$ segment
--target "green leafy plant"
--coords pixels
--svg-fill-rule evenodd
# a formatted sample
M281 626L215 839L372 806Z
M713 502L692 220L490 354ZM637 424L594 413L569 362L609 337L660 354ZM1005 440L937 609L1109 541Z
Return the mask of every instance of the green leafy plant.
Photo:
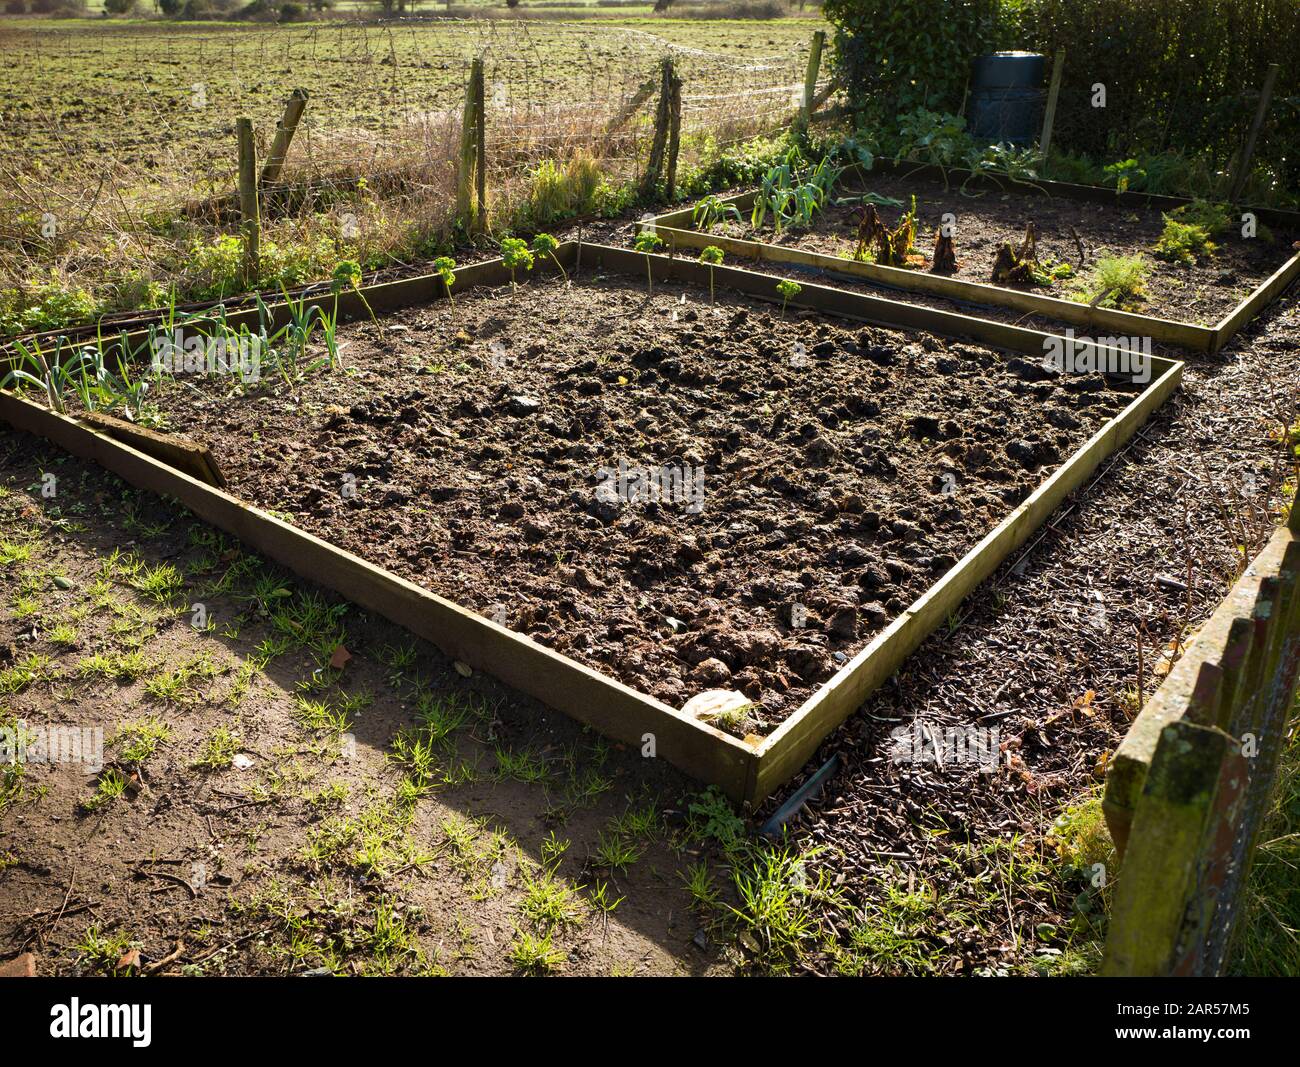
M699 259L701 263L705 264L709 267L710 287L710 304L714 305L714 267L723 261L724 253L720 247L709 245L701 251Z
M1126 309L1139 304L1145 299L1147 279L1151 268L1149 263L1141 256L1105 257L1098 260L1090 276L1084 282L1076 295L1078 299L1096 306Z
M692 223L697 231L707 231L720 221L729 218L740 222L741 216L739 211L734 204L725 203L721 198L714 194L710 194L697 202L692 212Z
M1160 259L1189 266L1214 256L1218 249L1211 237L1227 230L1232 223L1225 206L1198 200L1164 215L1164 228L1154 247L1154 254Z
M534 257L526 242L518 238L503 238L500 243L501 256L503 263L509 270L511 274L512 287L516 286L516 272L520 267L529 272L534 267Z
M363 276L360 264L352 260L346 260L338 263L331 276L331 290L335 297L335 318L337 318L337 299L339 294L349 288L359 296L373 323L378 326L377 319L361 288ZM285 293L287 302L292 303L282 282L281 288ZM331 364L335 364L335 353L331 350ZM318 307L314 309L319 313Z
M651 229L642 229L636 236L634 242L635 250L647 256L646 262L649 293L653 294L653 280L651 270L651 259L648 257L663 245L663 240Z
M788 301L799 294L803 287L798 283L787 279L783 279L777 283L777 291L782 297L782 307L781 311L782 317L784 317Z
M1146 177L1146 172L1135 158L1130 158L1104 166L1103 172L1107 178L1114 183L1117 193L1125 193L1134 181Z
M449 302L454 309L454 299L452 295L452 287L455 281L455 276L454 272L456 263L452 257L443 256L435 259L432 264L433 271L443 282Z
M546 233L539 233L533 238L532 249L537 255L549 256L561 273L567 287L569 283L568 276L555 254L560 244L555 237Z

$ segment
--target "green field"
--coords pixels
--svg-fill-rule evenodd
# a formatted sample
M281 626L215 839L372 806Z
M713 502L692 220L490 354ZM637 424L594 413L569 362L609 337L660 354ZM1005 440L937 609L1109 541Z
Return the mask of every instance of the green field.
M252 118L259 159L264 159L289 93L303 87L310 98L283 177L312 194L291 211L271 211L263 220L262 289L321 278L346 259L373 269L424 257L454 241L457 164L463 98L471 57L484 57L489 188L494 228L546 223L576 213L619 214L647 154L653 99L647 94L611 140L606 126L670 56L683 83L682 170L704 165L734 144L784 127L799 102L812 32L825 25L811 16L762 21L625 17L591 19L427 19L381 22L337 18L295 25L224 22L0 19L0 57L8 84L0 99L0 334L60 327L168 299L210 299L231 293L238 265L237 223L211 209L233 195L237 167L236 118ZM589 167L580 201L554 211L557 177L548 160Z
M816 21L799 17L766 22L612 18L593 23L466 21L359 25L344 21L288 26L243 24L8 20L0 24L0 60L8 72L22 71L0 103L0 146L51 176L82 169L105 157L144 171L181 153L186 166L231 155L231 126L238 115L250 115L261 130L273 127L286 94L300 86L313 94L308 117L315 129L385 131L416 115L458 107L470 56L483 51L498 101L533 110L577 102L614 100L650 76L660 55L676 47L689 94L698 85L714 86L732 76L731 68L771 60L771 81L797 80Z

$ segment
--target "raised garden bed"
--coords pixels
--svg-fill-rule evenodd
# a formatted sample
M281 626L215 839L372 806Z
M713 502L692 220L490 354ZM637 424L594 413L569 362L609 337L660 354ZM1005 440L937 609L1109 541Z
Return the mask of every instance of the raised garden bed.
M671 250L717 246L730 256L798 266L865 280L892 289L1017 311L1109 334L1143 337L1195 351L1214 352L1300 274L1300 253L1292 246L1300 232L1300 215L1257 208L1258 236L1244 238L1236 213L1233 227L1213 237L1216 249L1188 263L1169 262L1154 255L1169 213L1190 202L1169 198L1077 199L1077 187L1064 186L1064 195L1044 196L1042 188L1020 183L950 179L891 171L842 182L810 226L774 230L770 213L757 231L752 224L753 192L724 199L727 216L711 222L694 218L694 206L659 216L653 223ZM873 249L857 257L865 193L895 201L905 206L878 205L879 218L888 229L894 229L916 196L916 253L905 267L877 262ZM1117 301L1112 294L1092 307L1095 265L1107 257L1140 257L1146 266L1143 299ZM994 265L1003 246L1020 248L1030 222L1037 229L1038 280L994 279ZM936 233L948 214L955 220L956 270L932 272Z
M344 371L238 391L227 377L168 387L158 402L171 427L211 444L230 486L227 494L11 394L0 396L0 417L95 459L137 484L169 494L277 560L416 631L453 655L633 744L654 733L656 754L746 800L759 800L798 770L821 738L844 718L1176 388L1182 365L1154 359L1150 380L1050 372L1041 365L1045 334L809 285L783 311L771 278L730 268L717 269L718 307L710 306L704 266L596 246L563 245L558 258L575 276L571 287L551 276L514 289L499 261L459 271L453 307L434 278L395 283L365 293L383 318L342 328ZM707 689L739 689L752 704L729 733L680 710L690 696ZM861 320L971 334L1035 357L1007 357L976 345L861 326ZM678 472L658 504L619 479L620 461L631 471ZM646 293L647 262L657 277L653 298Z

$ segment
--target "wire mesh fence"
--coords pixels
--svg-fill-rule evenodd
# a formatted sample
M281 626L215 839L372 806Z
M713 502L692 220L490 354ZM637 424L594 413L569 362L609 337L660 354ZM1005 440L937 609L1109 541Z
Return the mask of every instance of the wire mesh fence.
M343 241L363 254L417 231L435 234L451 226L462 113L471 59L482 56L485 73L486 153L492 201L503 214L528 197L539 167L583 157L612 186L638 177L649 152L661 60L670 56L682 90L681 165L685 167L722 147L786 125L801 102L812 30L773 39L773 51L757 55L756 38L717 51L675 42L645 30L580 23L437 19L421 21L279 27L126 27L114 31L66 33L0 31L0 54L10 79L22 75L0 110L0 288L30 276L33 258L58 267L111 247L156 276L181 241L234 230L218 208L228 203L236 183L236 117L253 118L260 160L265 158L289 93L306 87L310 98L283 168L282 181L300 194L267 206L272 248Z

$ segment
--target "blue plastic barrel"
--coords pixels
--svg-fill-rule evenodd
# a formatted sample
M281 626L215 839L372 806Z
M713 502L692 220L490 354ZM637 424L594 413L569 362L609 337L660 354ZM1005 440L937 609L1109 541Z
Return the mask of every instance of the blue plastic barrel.
M986 144L1006 142L1016 145L1027 145L1034 142L1040 131L1045 94L1042 87L1046 64L1044 55L1027 52L1000 52L976 58L973 63L970 98L968 104L968 130L977 143Z

